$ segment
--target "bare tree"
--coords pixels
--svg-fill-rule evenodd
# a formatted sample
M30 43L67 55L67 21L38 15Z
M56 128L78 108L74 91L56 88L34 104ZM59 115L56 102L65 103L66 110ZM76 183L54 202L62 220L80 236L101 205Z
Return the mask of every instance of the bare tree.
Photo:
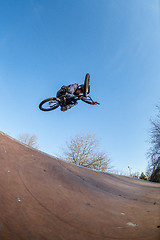
M151 175L151 179L155 179L155 176L152 175L156 174L158 176L157 179L159 179L158 181L160 182L160 106L157 106L158 112L156 119L151 121L152 126L151 135L151 141L150 141L152 146L149 151L148 154L150 161L149 166L147 172L153 173Z
M110 159L108 159L105 153L100 151L99 153L97 146L97 141L94 135L88 134L86 135L77 135L72 138L68 141L66 143L66 148L67 149L63 150L63 159L71 163L92 169L103 171L110 169L109 165L110 163Z
M23 143L31 147L38 149L39 147L37 143L37 136L36 135L32 135L25 133L20 135L19 134L18 140Z

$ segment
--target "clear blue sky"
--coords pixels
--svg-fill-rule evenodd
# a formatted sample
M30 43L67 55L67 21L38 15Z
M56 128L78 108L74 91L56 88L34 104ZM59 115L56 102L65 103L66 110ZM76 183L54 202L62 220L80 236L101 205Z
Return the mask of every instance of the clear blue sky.
M37 134L40 150L56 156L68 138L77 134L90 132L96 135L99 142L100 149L104 150L112 160L112 165L117 169L127 172L129 165L134 172L146 170L148 160L146 156L149 146L150 119L155 117L156 111L155 106L160 103L160 0L154 0L27 0L0 1L0 94L0 130L16 138L23 133ZM62 84L83 83L86 72L91 74L91 95L95 100L100 101L101 106L91 106L81 102L75 108L63 113L59 109L49 112L43 112L39 110L38 105L43 99L54 96Z

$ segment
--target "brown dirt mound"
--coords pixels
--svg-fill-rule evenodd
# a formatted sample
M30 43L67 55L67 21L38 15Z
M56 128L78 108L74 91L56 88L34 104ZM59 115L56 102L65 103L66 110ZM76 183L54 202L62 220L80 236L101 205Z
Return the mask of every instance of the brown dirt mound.
M137 180L131 178L102 173L79 167L67 163L26 146L0 132L0 240L78 240L123 239L132 240L130 239L158 240L160 236L160 221L160 185Z

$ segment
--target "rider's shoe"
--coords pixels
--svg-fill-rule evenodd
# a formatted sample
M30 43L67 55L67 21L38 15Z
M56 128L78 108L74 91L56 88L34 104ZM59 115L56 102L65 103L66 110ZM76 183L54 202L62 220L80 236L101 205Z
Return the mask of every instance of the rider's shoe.
M68 106L66 105L67 106L62 106L61 108L61 112L62 110L63 112L67 110L68 110Z

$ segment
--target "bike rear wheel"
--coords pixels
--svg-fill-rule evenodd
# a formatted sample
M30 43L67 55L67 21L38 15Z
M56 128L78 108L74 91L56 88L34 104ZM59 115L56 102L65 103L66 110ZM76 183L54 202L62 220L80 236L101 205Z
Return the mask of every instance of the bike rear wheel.
M87 94L89 90L89 85L90 77L89 73L87 73L85 78L84 87L84 92L83 93L84 97L87 97Z
M49 98L42 101L39 105L40 110L45 111L50 111L55 109L59 107L60 103L57 99L58 98L55 98L51 97L53 98Z

